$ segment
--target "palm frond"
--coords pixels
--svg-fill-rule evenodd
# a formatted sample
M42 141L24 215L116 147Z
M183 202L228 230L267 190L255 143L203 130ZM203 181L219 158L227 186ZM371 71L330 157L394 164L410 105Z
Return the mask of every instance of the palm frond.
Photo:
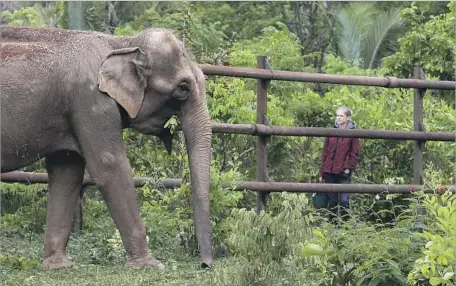
M340 55L352 64L357 64L361 57L361 47L362 49L361 41L365 29L372 24L373 14L375 10L372 3L368 2L360 4L358 3L350 5L336 12L335 16L336 22L336 28L338 36L337 44Z
M391 52L396 50L397 44L397 40L403 32L403 26L400 14L400 9L396 8L388 11L379 11L374 17L371 25L368 26L365 30L361 40L362 50L361 56L364 60L363 68L367 68L371 69L377 67L381 58Z

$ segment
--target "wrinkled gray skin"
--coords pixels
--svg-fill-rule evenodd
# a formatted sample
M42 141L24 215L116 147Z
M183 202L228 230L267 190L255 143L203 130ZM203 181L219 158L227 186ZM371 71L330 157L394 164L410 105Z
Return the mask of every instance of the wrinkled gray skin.
M145 134L159 136L170 150L172 136L164 128L164 123L173 115L180 116L190 162L193 207L196 233L201 253L201 266L210 267L212 262L209 192L211 143L211 131L209 115L205 100L204 76L195 63L190 60L180 41L168 31L161 29L149 29L134 37L118 37L99 33L50 29L7 28L1 26L0 51L1 136L1 172L16 170L44 157L49 175L49 190L43 268L59 268L72 266L65 253L85 168L101 190L110 212L120 232L128 257L128 267L165 267L150 255L147 247L145 227L141 220L130 167L122 139L122 128L133 128Z

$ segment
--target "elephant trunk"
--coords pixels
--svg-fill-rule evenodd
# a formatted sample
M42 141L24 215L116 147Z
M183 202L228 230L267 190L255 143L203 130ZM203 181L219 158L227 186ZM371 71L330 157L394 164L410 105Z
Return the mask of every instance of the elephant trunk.
M198 80L199 87L197 92L190 97L182 107L181 112L182 129L185 137L187 151L189 158L191 180L193 212L196 236L200 250L201 256L201 266L204 268L211 267L212 263L211 223L210 220L210 174L211 152L211 137L212 135L210 117L204 98L204 81Z

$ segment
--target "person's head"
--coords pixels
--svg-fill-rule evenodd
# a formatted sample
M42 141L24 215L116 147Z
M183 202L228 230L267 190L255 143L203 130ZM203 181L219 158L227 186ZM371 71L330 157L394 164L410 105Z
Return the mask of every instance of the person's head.
M351 122L352 120L352 114L351 110L347 107L346 107L342 106L344 107L339 107L336 111L336 120L335 122L336 126L346 126L350 120Z

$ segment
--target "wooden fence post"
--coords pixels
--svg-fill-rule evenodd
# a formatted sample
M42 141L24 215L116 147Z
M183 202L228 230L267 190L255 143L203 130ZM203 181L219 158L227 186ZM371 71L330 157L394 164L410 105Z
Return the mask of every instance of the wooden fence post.
M424 184L423 175L423 156L425 141L423 140L416 140L414 143L414 150L413 173L413 184L420 185ZM423 98L427 89L416 88L414 92L413 109L414 131L425 131L423 120ZM420 202L417 206L417 223L416 227L419 229L423 229L425 227L424 222L424 216L426 212L425 208ZM424 72L420 67L419 63L415 63L413 74L414 79L425 79Z
M416 140L414 144L414 151L413 174L413 184L419 185L423 184L423 156L425 141ZM425 94L426 90L422 89L416 88L414 94L414 99L413 103L414 109L413 108L414 128L415 131L424 131L423 116L423 98ZM420 67L418 63L415 63L413 75L414 79L425 79L424 72Z
M256 180L260 182L268 182L267 163L268 165L267 150L267 142L268 136L257 136L257 142L256 159L257 163L256 168ZM268 124L266 116L267 114L267 90L270 80L257 79L257 117L256 124ZM258 192L256 211L258 213L266 209L268 193L262 192ZM257 68L265 69L269 69L266 57L264 56L257 56Z

